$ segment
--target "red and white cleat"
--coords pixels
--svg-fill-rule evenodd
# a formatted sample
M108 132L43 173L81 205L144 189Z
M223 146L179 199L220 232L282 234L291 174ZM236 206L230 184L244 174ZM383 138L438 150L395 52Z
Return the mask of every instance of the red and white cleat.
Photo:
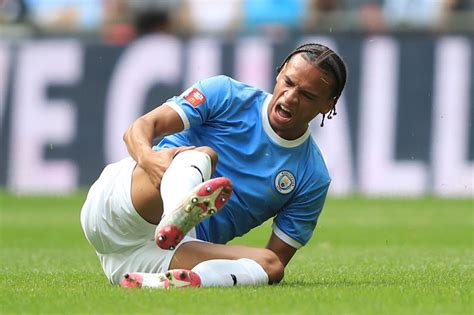
M190 270L178 269L170 270L164 273L146 273L134 272L125 274L121 282L120 286L124 288L157 288L164 289L175 288L198 287L201 285L201 280L198 274Z
M229 199L232 193L232 184L230 180L224 177L219 177L207 181L199 185L185 198L183 203L179 206L174 211L163 217L156 229L155 236L155 240L159 248L173 250L177 246L188 232L201 221L215 213L222 208Z
M128 273L126 274L125 274L120 284L121 287L128 288L139 288L142 286L143 280L143 273Z

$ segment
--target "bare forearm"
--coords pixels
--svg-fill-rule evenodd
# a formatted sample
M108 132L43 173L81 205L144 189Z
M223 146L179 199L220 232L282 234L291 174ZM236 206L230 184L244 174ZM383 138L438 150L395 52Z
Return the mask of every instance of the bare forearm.
M134 121L126 131L123 138L126 144L129 153L141 166L148 156L149 157L152 150L152 146L154 138L160 138L166 135L175 133L183 130L184 126L180 117L170 106L162 105Z
M287 244L281 240L273 233L272 233L268 243L267 244L266 248L274 252L279 258L282 264L285 266L287 265L296 252L296 249Z
M162 149L158 151L153 151L152 146L155 138L160 138L166 135L175 133L183 130L184 126L180 117L171 107L164 105L158 107L134 121L126 131L123 137L125 143L128 151L131 156L148 175L152 184L156 187L159 188L163 174L166 170L171 162L174 156L181 151L189 149L189 147L183 147L166 149Z
M140 164L144 157L152 151L153 140L155 137L154 133L155 129L153 123L150 122L143 118L140 118L130 125L125 133L123 138L126 144L128 151L132 158Z

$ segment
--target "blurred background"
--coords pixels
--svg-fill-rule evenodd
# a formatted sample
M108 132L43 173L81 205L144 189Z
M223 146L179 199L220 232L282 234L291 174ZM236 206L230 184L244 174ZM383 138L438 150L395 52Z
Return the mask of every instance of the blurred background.
M112 44L126 44L143 35L160 32L183 36L190 36L206 34L214 36L236 36L249 33L286 39L293 32L359 32L370 33L412 31L435 32L473 32L474 4L473 0L228 0L224 1L216 0L0 0L0 21L2 29L1 36L10 39L27 36L32 37L65 34L75 37L92 39Z
M417 196L474 197L474 113L473 98L474 0L142 0L0 0L0 188L21 194L63 194L89 186L99 174L104 165L128 155L121 137L129 123L144 113L184 90L198 80L217 74L225 74L272 92L277 67L290 51L303 42L319 42L332 48L344 58L349 68L349 80L345 91L338 104L338 115L320 129L318 117L310 128L324 155L333 180L331 195L398 196Z

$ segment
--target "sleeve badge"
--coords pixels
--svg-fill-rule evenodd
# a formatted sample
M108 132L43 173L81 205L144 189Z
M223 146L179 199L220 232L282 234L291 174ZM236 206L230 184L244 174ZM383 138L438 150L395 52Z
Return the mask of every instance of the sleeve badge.
M193 106L196 107L200 105L206 101L206 98L202 92L197 89L197 88L194 87L187 90L183 93L183 98Z
M293 191L295 187L296 183L294 175L289 171L285 170L284 171L280 171L277 175L275 179L275 187L279 193L283 194L287 194Z

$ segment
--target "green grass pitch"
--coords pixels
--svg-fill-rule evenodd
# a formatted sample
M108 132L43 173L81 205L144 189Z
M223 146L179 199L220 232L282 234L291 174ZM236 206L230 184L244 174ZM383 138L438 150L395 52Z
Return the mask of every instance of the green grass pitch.
M473 240L474 213L473 200L411 199L394 200L354 198L328 199L313 239L297 253L287 269L284 282L274 286L167 290L127 290L111 286L104 276L91 246L86 242L79 224L79 210L86 194L80 193L65 197L16 197L0 192L0 289L0 314L30 313L39 314L306 314L474 314L473 265L474 261ZM263 247L270 233L270 221L235 242Z

